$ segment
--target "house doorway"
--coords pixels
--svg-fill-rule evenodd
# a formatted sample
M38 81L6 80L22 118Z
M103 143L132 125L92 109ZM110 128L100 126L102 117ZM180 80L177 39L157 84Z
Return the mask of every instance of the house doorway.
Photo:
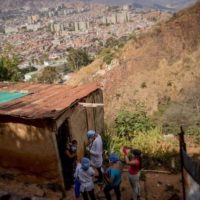
M67 162L66 155L67 154L65 154L67 143L68 145L71 140L69 129L68 121L67 120L59 127L58 132L58 134L56 136L57 142L59 153L61 163L63 178L64 178L64 182L65 188L71 187L69 185L69 181L67 181L67 180L70 175L68 173L68 168L70 167L70 163Z

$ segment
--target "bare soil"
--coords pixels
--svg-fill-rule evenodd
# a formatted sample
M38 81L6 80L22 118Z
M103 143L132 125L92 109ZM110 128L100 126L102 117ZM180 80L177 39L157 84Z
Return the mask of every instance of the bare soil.
M181 189L180 174L169 174L155 173L145 172L144 179L140 181L141 189L141 196L140 200L168 200L175 192L181 198ZM62 199L67 200L75 200L73 187L72 189L66 192L66 196L67 197L63 198L61 193L57 191L53 191L49 189L45 188L41 188L39 184L33 184L21 183L14 180L8 176L0 177L0 196L5 193L11 194L16 197L13 199L20 200L26 197L32 197L32 199L37 200L41 199L58 200ZM132 190L129 183L128 178L128 172L123 172L123 177L121 186L122 200L130 200L132 196ZM95 185L95 192L98 199L105 199L103 192L103 185ZM114 194L112 191L112 199L116 199ZM83 198L78 198L81 199Z
M147 172L149 173L145 173L145 181L140 181L141 189L141 195L140 200L168 200L172 195L176 193L180 198L181 200L181 189L180 174L169 174L155 173L151 173ZM123 178L121 186L122 200L130 200L132 197L132 190L129 183L128 178L128 172L124 172L123 174ZM105 199L103 192L103 188L99 187L97 184L95 188L97 199ZM75 200L73 192L73 190L71 190L67 193L67 198L66 196L65 200ZM111 192L112 194L112 199L115 199L115 196L113 192Z

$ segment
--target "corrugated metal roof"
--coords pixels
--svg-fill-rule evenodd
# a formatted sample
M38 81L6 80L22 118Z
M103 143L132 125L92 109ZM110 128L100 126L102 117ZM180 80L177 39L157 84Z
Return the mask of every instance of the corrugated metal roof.
M75 102L85 97L94 91L98 89L97 83L92 83L80 86L73 87L66 85L54 85L46 84L24 83L8 83L0 82L0 91L10 91L27 92L30 94L21 98L10 101L9 102L0 104L0 115L14 116L17 117L33 119L46 118L57 118L63 111L71 106Z

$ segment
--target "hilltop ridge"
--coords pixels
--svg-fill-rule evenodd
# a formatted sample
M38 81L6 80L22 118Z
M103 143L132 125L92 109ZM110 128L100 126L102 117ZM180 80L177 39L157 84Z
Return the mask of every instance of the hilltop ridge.
M98 3L111 4L115 4L119 5L126 4L134 4L132 5L136 8L160 9L169 10L180 10L180 9L185 7L188 6L188 5L196 2L196 0L124 0L126 1L118 0L112 0L108 1L104 0L90 0L91 2L93 1Z

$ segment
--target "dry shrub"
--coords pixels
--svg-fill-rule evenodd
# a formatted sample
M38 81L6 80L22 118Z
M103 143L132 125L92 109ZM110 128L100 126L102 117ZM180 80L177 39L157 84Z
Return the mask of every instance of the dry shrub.
M123 146L140 149L143 153L144 161L143 167L148 168L150 168L155 167L155 163L166 166L166 167L170 166L170 159L177 155L178 153L177 148L178 150L178 140L177 140L173 137L165 137L162 132L160 128L156 128L152 130L151 130L146 133L139 133L132 139L128 140L124 138L116 136L112 136L110 137L109 150L111 152L116 152L120 154L120 148Z

